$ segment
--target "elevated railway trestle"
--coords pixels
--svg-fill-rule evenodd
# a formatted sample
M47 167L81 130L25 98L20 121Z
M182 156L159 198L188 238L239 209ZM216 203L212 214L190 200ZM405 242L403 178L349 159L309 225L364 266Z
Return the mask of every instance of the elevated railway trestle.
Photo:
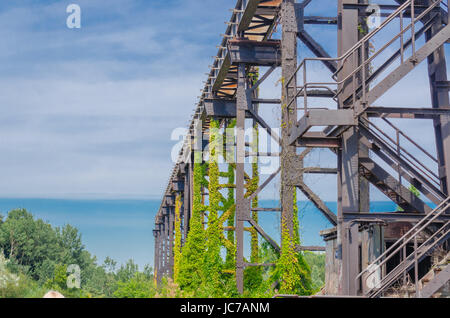
M174 263L174 232L182 232L182 244L186 240L193 208L194 166L204 161L201 156L211 131L211 120L218 120L222 129L235 119L235 141L226 145L232 148L235 183L222 186L234 189L236 214L233 228L236 250L235 274L238 291L242 293L244 288L244 268L251 266L268 266L272 264L252 264L244 259L244 232L246 223L276 249L282 250L256 221L252 213L271 210L279 213L290 234L294 231L294 192L297 188L315 205L333 227L321 233L326 242L326 284L323 292L328 295L377 297L393 295L402 291L417 297L431 297L448 284L450 277L449 257L450 219L450 125L449 82L447 76L445 45L450 39L449 0L392 0L390 4L375 5L367 0L336 0L336 17L306 16L308 5L317 0L239 0L233 12L190 125L188 134L171 175L155 223L155 271L158 281L164 276L172 276ZM265 130L279 145L280 152L260 154L280 157L280 167L254 190L246 192L250 178L247 174L245 159L259 154L259 149L249 149L245 139L245 130L250 118L255 126ZM431 93L431 107L384 107L373 104L397 83L424 62L428 64L429 87L422 89ZM435 156L394 124L393 119L427 119L433 122L436 150ZM337 215L305 184L303 176L310 173L337 175ZM256 208L251 202L276 177L280 177L280 208ZM312 36L307 29L313 23L337 30L337 57L332 57L321 44L321 38ZM258 89L260 85L277 68L281 68L282 99L259 99ZM336 157L336 168L304 167L303 160L315 148L328 148ZM370 188L371 184L399 206L399 212L370 213ZM281 134L269 126L257 110L261 104L280 104ZM324 81L311 80L311 66L314 62L324 65L330 74ZM316 57L298 61L298 40ZM328 109L310 106L313 98L327 99L336 106ZM248 79L258 66L268 68L267 72L255 80ZM182 202L180 222L175 222L176 197ZM376 12L379 22L374 24L367 19ZM297 250L321 250L316 247L297 246ZM203 201L208 196L207 187L203 187ZM424 163L426 157L432 164Z

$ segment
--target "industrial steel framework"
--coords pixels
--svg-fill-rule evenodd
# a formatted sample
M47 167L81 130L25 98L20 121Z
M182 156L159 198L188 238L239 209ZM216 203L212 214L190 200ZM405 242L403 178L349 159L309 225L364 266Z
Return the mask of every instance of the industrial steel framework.
M244 267L271 264L250 264L244 260L244 226L247 222L266 240L277 249L282 250L252 217L252 211L280 211L290 233L293 229L294 189L299 189L329 221L333 228L322 233L327 243L327 281L324 294L375 297L392 295L393 286L406 286L411 275L414 287L411 293L417 297L432 297L448 282L450 277L449 257L450 217L450 116L449 95L450 83L447 78L445 46L450 37L448 1L432 0L397 0L375 6L367 0L336 0L337 12L335 17L309 16L304 13L312 0L238 0L203 90L182 149L168 182L155 222L155 270L158 281L164 276L173 276L173 258L174 232L180 231L186 241L193 202L193 177L194 153L205 150L211 119L219 120L224 128L230 119L236 119L236 141L232 144L234 157L236 209L235 227L236 257L236 283L239 291L243 292ZM404 77L423 63L428 63L428 69L432 108L383 107L373 104ZM246 156L280 156L280 167L252 193L246 193ZM428 119L433 122L437 155L430 153L394 124L391 118ZM333 213L318 196L305 184L303 176L308 173L337 175L338 214ZM262 153L248 151L245 138L246 119L250 119L279 143L280 153ZM281 181L280 198L281 208L264 209L252 207L251 202L278 174ZM257 93L258 86L279 66L282 73L282 99L261 99ZM337 51L334 58L307 29L311 23L337 29ZM304 158L315 148L329 148L337 159L336 168L304 167ZM370 184L381 191L401 208L398 212L370 213ZM281 113L281 136L277 134L257 112L261 104L279 104ZM330 72L322 81L311 80L311 65L315 63L323 64ZM178 194L183 199L181 228L175 228L175 198ZM298 61L298 43L299 39L316 56ZM249 81L248 76L258 65L269 70L255 82ZM311 100L327 100L336 106L329 108L312 107ZM320 250L320 248L297 246L298 250ZM381 41L372 42L384 32ZM431 257L433 265L424 265ZM379 17L379 23L372 23L374 18Z

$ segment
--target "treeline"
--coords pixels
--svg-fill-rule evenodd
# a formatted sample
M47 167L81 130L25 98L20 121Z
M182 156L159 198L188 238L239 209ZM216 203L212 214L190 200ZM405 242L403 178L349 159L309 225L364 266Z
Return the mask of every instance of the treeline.
M240 297L236 291L233 271L223 273L218 279L220 283L203 284L207 279L199 281L199 285L191 289L170 279L165 279L157 286L152 268L148 264L140 271L137 265L131 259L125 264L120 265L108 256L100 266L96 258L85 249L79 231L72 226L54 227L40 219L35 219L32 214L23 209L17 209L9 212L6 217L0 216L0 298L41 298L50 290L58 291L66 297L77 298L150 298L161 297L165 298L188 297ZM274 292L266 292L270 287L271 277L274 277L274 268L262 268L256 273L246 272L246 290L245 297L271 297ZM316 253L302 253L311 271L311 290L318 291L324 285L325 255ZM261 243L258 253L260 261L266 263L277 263L280 256L268 243ZM68 267L73 264L80 267L80 288L69 285L71 272ZM219 286L226 287L219 291L213 287Z
M154 297L159 295L154 283L153 269L148 265L140 272L137 265L130 259L126 264L118 266L116 261L108 257L101 266L97 264L97 259L86 250L78 230L69 224L63 227L54 227L40 219L36 219L24 209L17 209L9 212L6 218L0 216L0 297L41 297L50 290L55 290L61 293L66 297ZM67 283L71 273L67 267L73 264L79 267L80 289Z

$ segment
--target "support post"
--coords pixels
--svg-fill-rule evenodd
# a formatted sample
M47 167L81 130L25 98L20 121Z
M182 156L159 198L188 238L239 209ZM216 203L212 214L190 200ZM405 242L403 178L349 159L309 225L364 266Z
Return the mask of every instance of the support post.
M247 105L246 90L246 73L245 64L238 64L238 81L236 111L237 116L236 121L236 222L235 226L236 244L236 285L239 293L243 293L244 258L243 255L244 225L246 210L244 194L245 172L244 168L245 160L245 110Z
M338 220L337 233L338 248L341 252L341 269L339 277L338 291L342 295L357 296L357 291L355 279L359 272L359 236L358 225L351 222L344 222L345 213L358 213L363 210L369 210L369 183L359 175L359 158L368 156L368 148L361 146L358 127L352 127L342 134L342 146L338 153ZM344 0L338 0L338 56L341 56L357 43L361 35L359 30L362 22L359 18L357 10L344 10ZM342 69L338 75L340 81L359 66L361 57L357 50L352 56L341 62ZM353 104L344 104L346 97L352 95L352 88L357 87L358 77L354 76L349 82L343 84L343 92L338 100L339 108L354 108ZM357 0L346 0L345 4L352 3L357 4L362 2ZM365 52L368 48L362 48Z
M174 225L175 207L171 206L170 208L169 217L169 238L168 259L168 273L169 277L173 278L174 257L174 229L175 231Z
M155 278L158 283L159 267L159 232L160 234L159 228L159 224L155 224L154 237L155 242L154 247L154 268Z
M190 203L191 199L190 186L190 169L191 163L187 163L185 172L184 177L184 183L183 204L183 245L186 243L188 231L189 231L190 213Z
M289 232L290 237L293 237L293 219L294 189L293 185L286 183L292 173L289 164L296 155L296 146L289 146L289 136L293 126L297 123L297 104L296 100L288 107L288 102L292 100L296 95L297 91L297 83L295 75L287 87L283 84L281 112L282 121L281 126L281 154L280 158L281 170L281 184L280 191L282 212L281 217ZM282 26L282 77L286 82L293 76L297 66L297 22L295 16L295 0L285 0L282 4L281 16Z
M159 274L161 278L165 275L166 267L166 223L165 225L166 219L165 221L166 217L164 215L163 218L161 226L161 251L160 262L161 266L160 270L160 274Z
M428 57L428 69L432 106L434 109L444 108L449 106L449 89L444 87L439 87L438 82L448 82L447 73L445 51L444 45L442 46ZM441 183L441 190L444 194L449 195L450 169L450 115L443 115L433 118L436 141L437 156L439 164L439 176ZM425 33L426 41L428 41L441 29L442 19L436 19L436 23Z
M170 242L170 238L169 240L170 234L169 215L166 215L165 220L165 244L164 259L165 257L164 266L164 271L165 275L168 275L169 273L170 259L169 260Z

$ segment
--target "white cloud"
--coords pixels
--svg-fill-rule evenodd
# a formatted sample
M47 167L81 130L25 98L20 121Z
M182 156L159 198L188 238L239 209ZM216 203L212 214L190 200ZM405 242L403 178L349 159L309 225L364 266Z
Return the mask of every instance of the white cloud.
M138 1L108 1L108 6L104 8L104 1L79 1L83 14L83 27L77 34L65 27L65 8L63 3L53 3L30 6L25 5L10 7L0 13L0 36L4 39L0 44L0 103L4 112L0 120L0 150L1 196L113 196L160 196L172 165L170 151L175 142L170 140L171 131L178 127L185 127L198 96L210 57L216 50L209 38L210 34L219 35L210 26L216 23L214 14L203 21L195 22L195 10L200 9L198 1L177 2L160 6L153 4L140 8ZM216 7L218 2L212 1L203 7ZM192 34L206 27L202 34ZM188 24L190 29L176 28Z

